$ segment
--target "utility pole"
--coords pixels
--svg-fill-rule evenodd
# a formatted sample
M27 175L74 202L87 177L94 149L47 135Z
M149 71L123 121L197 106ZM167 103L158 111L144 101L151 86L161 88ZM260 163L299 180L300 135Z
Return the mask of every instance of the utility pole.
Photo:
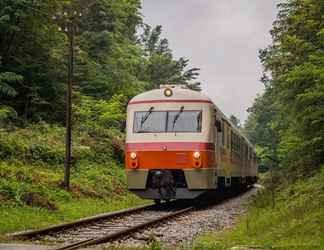
M64 185L65 189L69 190L70 186L70 172L71 162L72 140L72 87L73 83L74 63L74 35L73 26L71 26L69 30L70 30L69 35L68 33L69 43L69 49L68 78L68 82L66 98L66 154L64 166Z
M57 13L59 15L53 16L53 20L55 20L59 26L59 31L63 32L67 35L69 43L68 64L68 78L66 98L66 147L65 151L64 174L64 188L68 191L70 188L70 171L71 167L72 137L72 94L73 88L74 66L74 44L75 36L77 29L77 24L78 18L82 17L82 13L71 8L61 13Z

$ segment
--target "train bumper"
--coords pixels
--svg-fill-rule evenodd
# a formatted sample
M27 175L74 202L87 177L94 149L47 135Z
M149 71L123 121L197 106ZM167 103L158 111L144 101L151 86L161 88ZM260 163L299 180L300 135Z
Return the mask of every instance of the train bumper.
M126 170L127 185L128 189L145 189L146 187L147 179L149 172L149 170L143 169L137 169L133 170Z
M193 199L199 196L207 191L208 190L190 190L186 188L176 188L175 193L171 195L169 195L162 191L157 190L159 189L147 188L149 189L137 190L131 190L133 189L129 190L134 193L140 197L144 199L162 199L160 200L167 199Z
M187 184L187 186L189 190L205 189L216 189L217 185L217 180L216 169L214 168L203 168L201 169L194 169L184 170L185 177Z
M160 188L150 184L152 183L151 177L152 179L152 174L150 175L150 170L146 169L142 169L126 170L127 182L128 189L139 196L143 198L150 199L192 199L200 195L208 190L215 190L217 186L217 181L216 170L213 168L203 168L201 169L192 169L182 170L184 175L185 181L184 185L176 185L175 187L171 187L171 189L165 188ZM165 170L169 173L172 173L172 170Z

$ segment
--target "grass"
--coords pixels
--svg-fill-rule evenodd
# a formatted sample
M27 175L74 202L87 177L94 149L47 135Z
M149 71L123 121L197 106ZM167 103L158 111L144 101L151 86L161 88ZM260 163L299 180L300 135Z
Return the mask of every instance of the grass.
M118 143L112 143L112 139L79 134L74 134L74 160L71 175L71 189L68 193L62 187L64 152L64 132L61 127L44 124L39 124L29 128L12 131L0 131L0 241L6 241L4 234L21 230L36 229L59 223L71 221L79 218L148 203L126 192L124 170L117 158L111 158L118 153ZM194 249L226 249L239 245L256 245L266 249L324 249L324 168L321 173L311 178L281 185L276 194L275 208L272 208L271 192L262 190L250 205L248 214L232 229L203 235L194 243ZM158 242L153 242L142 249L164 249Z
M0 205L0 212L1 216L0 225L0 235L21 230L36 229L59 223L72 221L84 217L108 212L139 205L145 203L145 201L141 200L133 195L129 194L117 199L100 200L102 199L85 198L64 203L58 203L59 210L54 212L43 208L38 208L26 206L19 206L5 205L7 204Z
M16 129L12 131L0 130L0 241L6 241L5 234L17 231L42 228L55 224L75 220L80 218L131 207L148 203L131 194L126 190L124 170L122 164L118 163L118 159L112 157L115 151L111 141L106 138L97 139L86 134L75 133L73 148L73 165L71 171L71 187L69 192L62 188L64 153L64 128L55 125L37 124L23 129Z
M275 208L272 207L272 194L267 190L260 191L257 197L250 205L248 214L241 219L237 226L232 229L223 232L209 233L200 237L195 244L195 249L228 249L234 246L242 245L259 246L264 249L298 249L302 250L313 249L324 249L324 168L323 171L314 177L283 185L275 194Z
M20 230L34 229L49 226L49 225L74 220L83 217L130 207L146 203L147 201L142 200L127 192L123 184L124 180L123 171L121 167L112 165L108 166L88 165L80 165L78 171L74 170L72 181L72 187L70 192L65 191L61 186L61 180L63 175L62 170L31 165L27 165L19 162L14 163L0 162L0 213L1 217L0 224L0 235L3 234ZM53 205L54 209L50 209L37 203L27 205L24 196L30 193L37 193L41 198Z

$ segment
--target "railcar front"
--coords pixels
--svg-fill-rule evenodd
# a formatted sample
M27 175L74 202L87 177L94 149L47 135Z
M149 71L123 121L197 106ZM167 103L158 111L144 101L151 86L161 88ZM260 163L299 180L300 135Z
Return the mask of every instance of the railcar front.
M213 140L213 131L212 118L214 109L211 101L200 93L179 87L169 87L146 92L137 96L130 101L127 111L126 160L126 172L128 189L143 198L157 200L180 199L192 199L209 190L216 189L217 185L215 154L215 144Z

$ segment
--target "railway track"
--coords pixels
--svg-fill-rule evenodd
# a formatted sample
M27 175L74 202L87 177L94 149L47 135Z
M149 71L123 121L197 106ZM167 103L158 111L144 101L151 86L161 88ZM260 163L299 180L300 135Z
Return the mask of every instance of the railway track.
M213 204L223 202L227 199L233 197L235 194L219 196L212 204L208 198L208 202L204 201L174 201L167 203L163 203L160 205L151 205L138 207L134 208L87 218L73 222L59 225L39 230L21 232L10 235L11 237L21 239L40 239L44 241L62 245L52 250L68 250L77 249L109 242L119 239L141 230L145 230L153 227L166 221L194 210L201 207L205 207Z
M144 212L127 218L127 223L120 223L120 221L116 223L115 222L111 222L107 224L103 224L99 225L95 228L88 228L88 232L93 236L89 239L79 240L77 242L66 245L55 249L56 250L70 250L97 244L104 243L117 239L135 232L139 230L148 228L151 226L162 222L195 209L195 207L188 207L183 209L171 212L155 213L146 213ZM80 237L79 231L77 234L67 236L71 239L70 237ZM83 231L81 235L87 237L87 232Z
M73 222L59 225L39 230L20 232L9 235L12 238L27 240L26 239L32 240L39 239L47 242L60 243L64 242L64 245L53 249L58 250L71 250L107 242L149 227L153 225L167 220L195 209L189 202L184 202L175 201L168 203L163 203L160 205L151 205L133 208L112 213L91 217Z

